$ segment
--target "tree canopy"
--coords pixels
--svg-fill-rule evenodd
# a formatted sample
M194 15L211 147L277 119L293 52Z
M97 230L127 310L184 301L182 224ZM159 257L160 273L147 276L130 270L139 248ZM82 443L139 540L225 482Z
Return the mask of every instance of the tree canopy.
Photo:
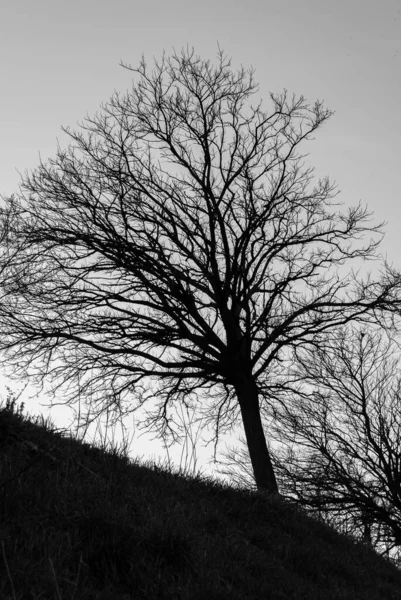
M380 280L360 280L351 268L354 260L376 257L381 228L370 224L370 213L360 205L340 211L336 188L327 178L316 180L298 148L333 114L318 101L310 106L303 97L270 93L270 112L254 99L258 91L252 70L234 70L224 53L219 51L216 65L188 50L162 57L150 70L143 58L137 70L126 66L134 75L133 89L124 95L115 93L99 114L87 118L78 131L67 130L72 144L22 179L21 192L7 199L1 211L0 293L1 348L5 363L12 366L16 375L52 380L55 387L68 383L69 399L91 392L102 411L107 406L122 407L125 401L131 411L153 400L157 407L148 414L146 424L162 434L175 433L170 411L176 402L197 402L216 425L216 432L242 418L257 488L277 493L277 485L262 424L260 406L282 382L292 349L313 342L330 330L351 321L385 318L397 306L400 275L387 267Z

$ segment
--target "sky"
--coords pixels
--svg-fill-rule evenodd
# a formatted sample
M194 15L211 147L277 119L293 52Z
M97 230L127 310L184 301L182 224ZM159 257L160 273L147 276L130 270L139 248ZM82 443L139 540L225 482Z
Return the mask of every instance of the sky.
M215 59L219 45L232 60L233 68L253 66L260 89L259 95L269 108L269 92L280 93L285 87L290 94L303 95L311 103L319 99L336 114L316 132L314 141L305 147L317 177L328 175L337 183L345 206L355 205L360 201L372 210L376 221L386 221L386 234L381 250L389 262L401 268L399 253L401 151L399 143L401 128L401 6L399 1L333 0L251 0L241 3L230 0L169 0L138 2L131 0L71 0L64 2L49 0L3 0L0 9L0 194L6 196L18 191L20 175L36 167L40 157L44 160L55 155L58 143L64 148L69 141L60 126L76 128L86 115L93 115L115 90L123 92L131 87L132 73L119 65L121 61L137 67L143 53L149 63L162 54L188 45L205 58ZM23 395L28 413L50 415L57 427L68 427L73 419L70 409L56 407L49 412L43 405L50 402L29 386ZM160 443L151 440L151 436L141 436L131 420L126 423L132 433L131 455L163 461L166 456ZM198 447L199 463L204 473L218 475L208 463L213 449L210 445L206 448ZM23 387L22 383L11 382L0 373L0 397L5 397L7 384L16 392ZM233 447L242 431L238 426L231 437L224 437L220 448L224 450L225 441ZM177 467L181 460L181 448L173 448L170 455ZM87 439L93 439L95 434L92 428Z

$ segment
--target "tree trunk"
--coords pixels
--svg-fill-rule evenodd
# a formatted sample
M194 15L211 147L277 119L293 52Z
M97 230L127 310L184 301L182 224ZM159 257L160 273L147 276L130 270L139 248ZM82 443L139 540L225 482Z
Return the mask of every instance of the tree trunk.
M235 387L240 406L250 459L252 464L255 480L258 491L266 491L270 494L278 494L278 488L274 471L266 441L265 435L263 429L259 407L258 396L258 392L254 382L248 379L247 381L238 382Z

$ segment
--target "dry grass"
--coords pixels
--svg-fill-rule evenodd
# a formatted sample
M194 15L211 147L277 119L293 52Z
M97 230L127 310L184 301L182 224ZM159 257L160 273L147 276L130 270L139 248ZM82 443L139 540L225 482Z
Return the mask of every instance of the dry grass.
M370 550L309 517L300 510L279 499L269 499L261 495L233 489L208 478L185 476L153 466L130 462L122 451L95 448L54 431L42 420L42 424L28 420L8 406L0 411L0 599L5 600L103 600L114 599L235 600L268 599L383 600L401 597L401 572L393 565Z

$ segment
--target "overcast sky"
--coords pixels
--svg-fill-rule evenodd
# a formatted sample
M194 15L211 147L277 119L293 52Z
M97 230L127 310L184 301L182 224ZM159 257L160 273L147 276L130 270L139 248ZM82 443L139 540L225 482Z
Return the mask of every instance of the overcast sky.
M377 221L387 220L387 234L381 249L388 260L401 268L399 236L401 155L400 147L401 117L401 6L399 0L366 1L362 0L280 0L248 0L242 3L229 0L148 0L139 2L134 0L70 0L64 3L53 0L3 0L0 9L0 70L1 74L0 115L0 195L17 192L21 174L37 166L40 154L43 160L55 154L57 141L64 147L68 139L61 129L61 125L75 127L87 114L92 115L116 90L123 91L131 87L132 73L119 66L120 60L136 67L143 53L150 63L153 56L189 45L206 58L215 59L218 44L233 60L233 67L253 65L267 109L269 92L281 92L285 87L291 93L302 94L312 103L319 98L336 113L316 134L316 139L305 147L317 176L329 175L342 191L340 197L348 207L361 201L374 211ZM131 455L162 456L159 445L134 436ZM50 413L59 427L72 422L65 409ZM28 412L49 414L31 399L27 405ZM0 380L0 396L4 393L5 378ZM22 386L12 383L11 387L17 391Z

